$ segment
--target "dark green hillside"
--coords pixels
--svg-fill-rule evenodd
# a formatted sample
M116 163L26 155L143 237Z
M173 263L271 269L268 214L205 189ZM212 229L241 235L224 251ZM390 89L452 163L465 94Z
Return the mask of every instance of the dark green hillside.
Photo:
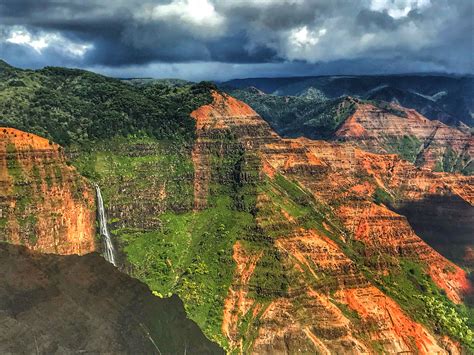
M268 95L254 88L230 90L227 92L234 97L245 102L249 105L271 125L280 135L288 137L295 137L304 136L313 139L321 139L330 138L332 134L336 131L338 127L354 110L354 105L352 101L346 98L326 100L322 97L316 97L313 95L299 96L286 96Z
M194 109L210 101L209 89L211 84L204 83L192 85L171 86L166 84L157 84L144 87L127 84L119 80L80 70L50 67L35 71L15 69L4 63L0 68L0 125L14 127L47 137L60 144L67 145L74 143L83 143L91 140L109 138L119 135L125 136L141 132L159 139L174 139L187 140L192 139L194 132L194 122L188 115Z

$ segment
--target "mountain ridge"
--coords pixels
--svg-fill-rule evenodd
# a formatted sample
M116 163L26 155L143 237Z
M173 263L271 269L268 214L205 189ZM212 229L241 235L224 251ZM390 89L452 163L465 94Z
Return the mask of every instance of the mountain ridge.
M244 79L225 82L220 84L224 90L241 89L251 86L257 87L268 94L274 94L284 96L298 96L307 89L312 87L321 91L329 100L343 96L353 96L363 99L374 99L392 102L398 101L408 108L413 108L431 119L438 119L453 126L459 122L463 122L471 126L473 125L474 102L471 97L474 90L474 77L470 75L461 76L443 75L439 76L421 75L387 75L335 76L298 77L282 78L262 78ZM381 92L377 95L376 89L384 86L391 87L395 90L399 90L399 95L388 95ZM435 95L441 92L446 94L442 97L438 97L437 101L428 100L426 97ZM418 94L417 98L413 99L413 93Z
M412 109L407 109L399 105L375 100L362 100L348 96L335 99L320 99L300 97L271 95L259 93L252 89L233 90L229 92L253 107L282 136L293 138L304 136L312 139L343 140L349 141L367 150L377 153L396 153L419 166L425 166L438 171L461 172L472 175L472 151L473 141L472 134L465 126L450 127L436 120L429 120ZM349 125L351 120L355 124ZM350 130L350 126L355 130Z

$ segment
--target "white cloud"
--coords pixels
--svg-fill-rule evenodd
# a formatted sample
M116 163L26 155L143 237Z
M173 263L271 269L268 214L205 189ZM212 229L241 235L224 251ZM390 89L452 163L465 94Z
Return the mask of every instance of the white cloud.
M48 45L45 38L41 38L34 40L28 32L20 30L10 32L10 37L6 38L6 42L22 45L27 45L31 47L39 53L41 53L41 50L47 47Z
M431 5L431 0L371 0L370 7L371 10L380 12L387 11L388 15L396 19L402 18L407 16L410 11L416 9L422 9L427 7Z
M208 0L175 0L167 5L157 5L150 10L146 11L147 15L141 16L152 20L158 20L177 19L193 26L200 27L208 27L215 28L223 25L225 18L217 12L213 4Z
M285 51L285 55L290 59L309 59L318 52L317 46L321 38L325 36L327 32L326 28L311 30L306 26L303 26L290 30L285 41L287 43L284 45Z
M83 57L87 51L93 48L92 44L74 42L57 33L46 33L44 32L36 34L31 33L22 27L16 27L9 30L7 37L3 40L6 42L30 47L35 50L40 55L45 48L53 47L58 50L69 56L78 57Z
M307 26L306 26L301 27L301 28L293 30L290 34L290 41L294 42L295 45L299 47L312 46L316 45L319 40L319 38L309 31L308 30Z

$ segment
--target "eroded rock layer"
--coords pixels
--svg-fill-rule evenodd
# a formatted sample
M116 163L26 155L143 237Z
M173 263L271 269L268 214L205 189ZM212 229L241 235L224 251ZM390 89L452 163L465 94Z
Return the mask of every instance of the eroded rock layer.
M377 153L396 153L406 160L413 162L418 166L429 168L433 170L450 172L457 171L470 174L474 171L473 159L474 155L474 141L472 134L446 125L438 121L432 121L423 116L413 109L407 109L394 104L388 104L384 107L362 102L348 97L347 101L352 101L354 112L343 123L334 134L336 138L342 139L353 142L358 146L366 150Z
M256 197L253 213L256 222L252 234L237 240L233 248L233 257L236 267L224 306L222 329L230 348L259 353L292 353L296 352L319 353L415 352L425 354L459 352L460 346L457 340L436 332L432 322L426 320L428 310L424 299L418 301L416 292L404 289L399 280L411 276L408 287L423 287L436 298L441 289L453 305L461 302L473 291L466 272L435 251L415 233L407 219L387 207L392 203L423 200L427 196L455 196L473 208L473 178L433 172L417 168L395 155L382 155L367 153L350 144L313 141L306 139L281 139L247 106L226 95L214 93L214 103L200 108L191 114L197 121L197 141L193 154L195 169L195 207L205 208L213 181L209 152L219 151L224 155L227 150L239 148L259 161L252 166L258 170L257 178L239 180L243 186L252 190ZM410 312L410 300L403 297L417 299L416 311ZM238 177L246 176L239 164Z
M60 147L46 139L11 128L0 128L0 240L25 245L32 249L44 252L63 254L83 254L96 250L94 193L89 184L71 167L67 165Z

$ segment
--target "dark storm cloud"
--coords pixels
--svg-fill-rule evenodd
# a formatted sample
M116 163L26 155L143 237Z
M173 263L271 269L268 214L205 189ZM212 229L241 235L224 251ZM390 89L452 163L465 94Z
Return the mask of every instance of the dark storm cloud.
M381 72L426 71L473 72L472 64L473 6L471 0L366 0L360 1L338 0L165 0L161 1L131 0L102 1L94 0L0 0L0 56L15 65L34 67L45 65L66 65L92 68L112 72L129 71L148 73L150 68L168 65L170 74L187 75L192 67L202 68L203 63L220 63L220 69L226 66L229 73L253 74L252 68L278 72L278 68L287 76L301 71L321 73L331 69L335 73L344 73L350 68L354 72Z
M396 30L397 26L396 20L390 16L385 12L371 11L373 10L364 9L359 12L356 18L356 24L361 27L363 31L372 30L370 31L385 30Z

